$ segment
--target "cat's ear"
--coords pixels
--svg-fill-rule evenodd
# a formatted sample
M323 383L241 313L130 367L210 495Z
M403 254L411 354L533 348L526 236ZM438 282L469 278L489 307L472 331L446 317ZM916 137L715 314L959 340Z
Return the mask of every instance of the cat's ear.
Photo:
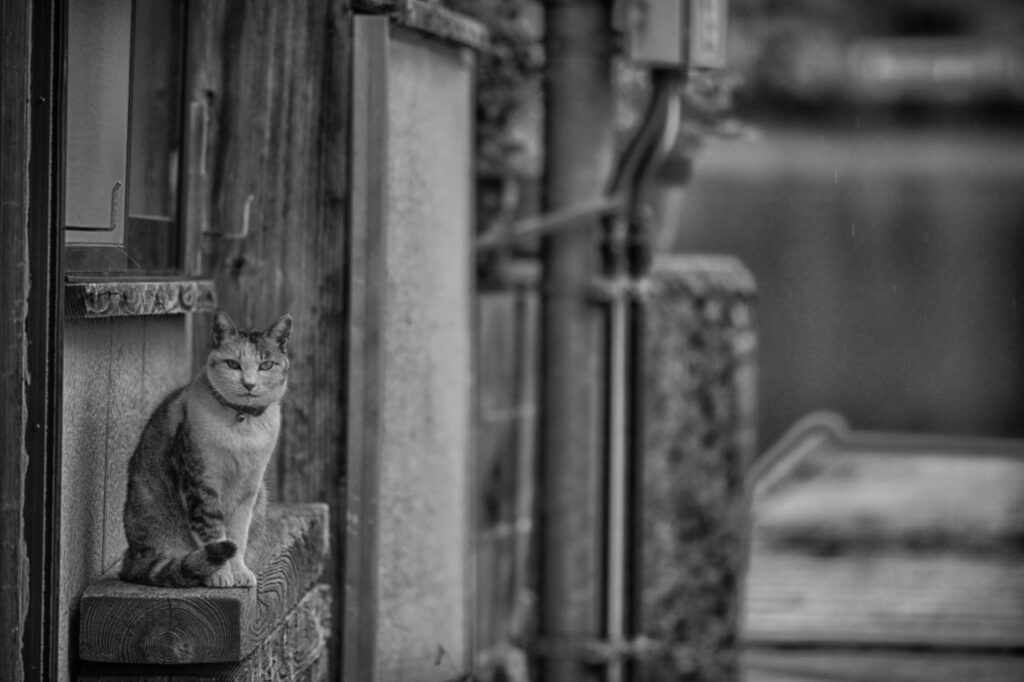
M292 319L290 314L285 314L264 331L264 337L268 338L275 341L282 352L285 351L292 328Z
M228 315L222 311L217 311L213 318L212 324L213 346L215 348L219 347L225 339L238 333L237 327Z

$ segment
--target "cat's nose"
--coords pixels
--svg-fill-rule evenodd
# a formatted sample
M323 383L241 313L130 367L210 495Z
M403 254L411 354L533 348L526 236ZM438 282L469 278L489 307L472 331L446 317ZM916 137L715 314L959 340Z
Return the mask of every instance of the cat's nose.
M250 381L243 379L241 382L243 386L247 391L251 391L255 386L255 382Z

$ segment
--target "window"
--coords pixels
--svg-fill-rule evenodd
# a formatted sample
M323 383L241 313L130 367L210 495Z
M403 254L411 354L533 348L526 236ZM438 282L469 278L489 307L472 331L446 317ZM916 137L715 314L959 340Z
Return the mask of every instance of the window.
M172 273L181 270L183 239L179 216L181 163L183 144L183 111L185 11L184 3L153 0L74 0L68 3L66 108L65 215L68 271L113 273Z

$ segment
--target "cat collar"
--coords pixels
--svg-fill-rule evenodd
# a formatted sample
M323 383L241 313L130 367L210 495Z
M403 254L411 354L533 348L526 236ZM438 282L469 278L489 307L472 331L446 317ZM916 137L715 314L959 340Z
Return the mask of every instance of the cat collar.
M232 403L222 396L212 384L208 377L204 377L209 388L212 394L221 405L235 411L237 421L244 421L246 416L259 416L263 414L267 406L252 406Z

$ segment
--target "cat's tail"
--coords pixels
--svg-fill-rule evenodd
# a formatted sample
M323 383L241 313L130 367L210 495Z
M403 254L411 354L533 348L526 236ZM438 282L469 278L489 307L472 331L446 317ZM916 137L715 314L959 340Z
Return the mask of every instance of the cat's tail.
M182 556L150 555L132 559L126 553L119 576L122 580L156 586L181 587L201 586L206 578L214 573L236 554L237 546L228 539L209 543L198 549Z

